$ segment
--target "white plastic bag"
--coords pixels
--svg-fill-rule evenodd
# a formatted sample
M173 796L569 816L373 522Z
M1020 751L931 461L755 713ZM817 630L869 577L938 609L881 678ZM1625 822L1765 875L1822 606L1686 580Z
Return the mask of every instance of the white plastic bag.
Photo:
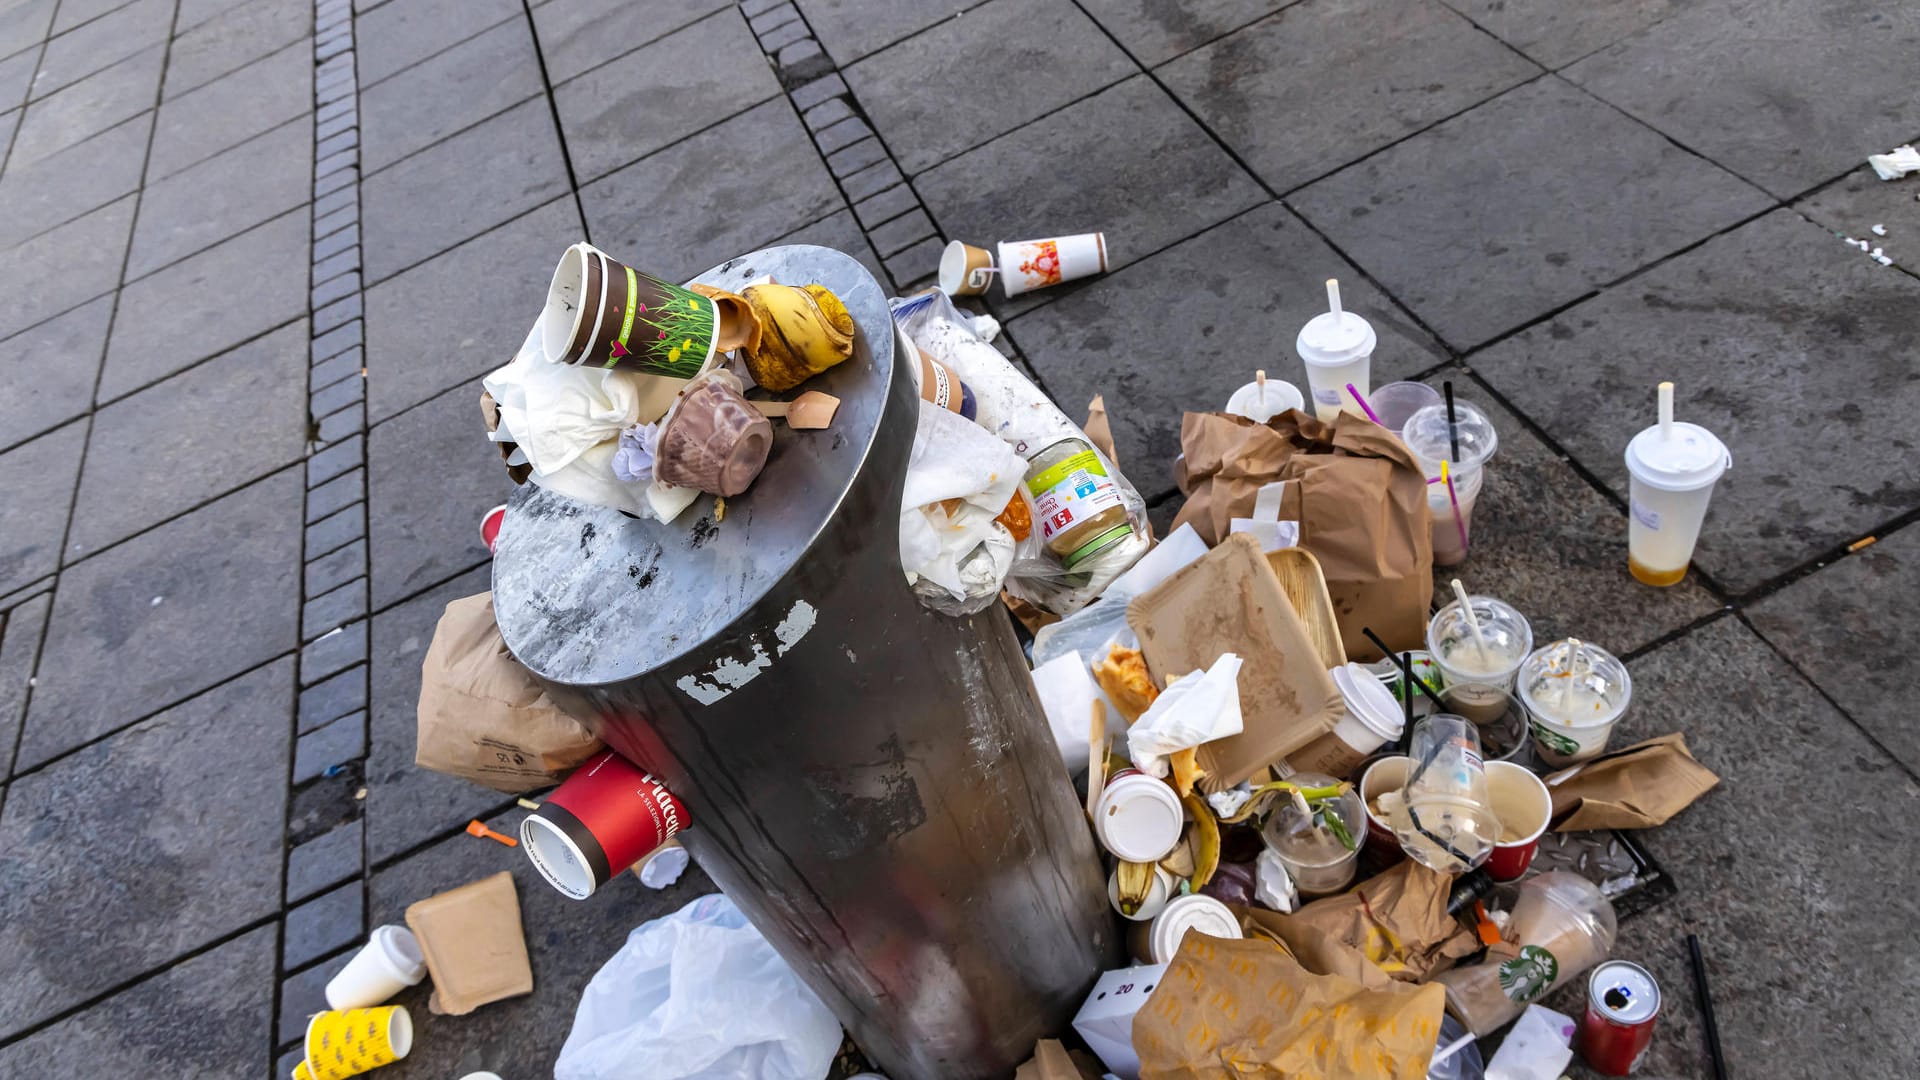
M902 565L909 580L930 607L948 614L965 614L984 609L995 601L1014 556L1014 537L996 521L1017 489L1026 465L1011 449L980 426L956 414L922 401L903 490L899 531Z
M1165 778L1170 770L1167 755L1217 739L1239 734L1245 729L1236 678L1243 662L1239 656L1224 652L1206 672L1191 672L1172 683L1128 730L1129 757L1134 767L1154 777Z
M715 893L633 930L624 946L596 973L582 994L573 1026L554 1066L555 1080L623 1080L643 1076L651 1080L818 1080L826 1075L842 1042L842 1028L829 1011L724 895Z

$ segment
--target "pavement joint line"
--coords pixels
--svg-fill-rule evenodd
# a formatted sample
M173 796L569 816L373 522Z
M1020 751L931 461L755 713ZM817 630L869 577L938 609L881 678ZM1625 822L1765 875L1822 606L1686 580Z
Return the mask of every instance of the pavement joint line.
M542 86L549 108L549 115L560 151L583 240L591 243L590 227L581 194L581 184L573 159L565 127L559 113L557 97L544 50L541 44L538 24L533 15L534 3L530 0L522 0L521 8L533 46L533 51ZM517 220L556 201L551 200L511 219Z
M162 104L175 103L195 93L205 91L215 83L253 67L280 62L283 55L298 47L305 39L288 44L263 57L242 65L217 79L171 99L156 99L156 110ZM182 164L168 172L146 178L145 183L149 184L178 174L224 152L232 147L223 148ZM270 130L276 129L287 122L312 113L314 108L311 104L301 112L281 117L273 121ZM232 145L238 146L257 139L259 134ZM164 88L164 70L161 81Z
M1830 695L1793 657L1753 624L1744 608L1736 608L1731 614L1738 621L1817 694L1841 715L1881 753L1913 782L1920 783L1920 773L1884 743L1875 732L1860 722L1853 714Z
M408 847L369 863L367 873L368 878L385 871L413 856L448 840L466 834L467 822L450 827ZM506 797L504 801L472 816L484 822L493 817L513 809L518 805L518 797Z

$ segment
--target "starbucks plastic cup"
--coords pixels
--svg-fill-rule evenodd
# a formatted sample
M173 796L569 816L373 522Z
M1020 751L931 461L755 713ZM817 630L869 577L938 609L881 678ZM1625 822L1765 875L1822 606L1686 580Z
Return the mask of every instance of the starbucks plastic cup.
M1105 272L1109 266L1103 233L1097 232L1037 240L1002 242L998 245L998 268L1004 294L1009 297Z
M1336 779L1346 779L1382 746L1400 737L1404 726L1404 712L1393 695L1364 664L1350 663L1331 670L1330 674L1343 699L1344 709L1334 729L1286 758L1297 771L1324 774Z
M1518 879L1529 867L1551 816L1552 798L1544 783L1528 768L1509 762L1493 761L1486 764L1488 794L1501 829L1500 839L1483 867L1496 882L1504 882Z
M1530 623L1520 612L1500 600L1485 596L1470 596L1469 601L1480 628L1478 637L1457 600L1443 607L1431 618L1427 632L1427 649L1449 683L1480 683L1510 690L1516 674L1533 648Z
M1451 423L1445 402L1423 406L1406 419L1400 430L1402 439L1429 481L1427 492L1432 518L1433 559L1436 566L1456 565L1465 559L1471 531L1471 513L1484 482L1484 468L1498 449L1498 434L1487 415L1466 402L1456 402ZM1447 463L1444 477L1441 462Z
M1596 885L1570 871L1543 873L1520 884L1506 936L1519 944L1519 954L1502 959L1492 957L1476 965L1449 969L1432 978L1446 987L1446 1010L1477 1036L1485 1037L1517 1017L1526 1006L1574 980L1606 958L1616 937L1617 923L1612 906Z
M1096 834L1108 851L1124 862L1153 863L1166 856L1179 842L1184 832L1184 808L1171 786L1136 769L1127 769L1119 772L1108 782L1096 804L1094 818Z
M1375 759L1362 773L1359 789L1367 815L1367 839L1364 845L1368 853L1386 862L1393 862L1405 856L1386 814L1375 807L1382 793L1399 791L1404 787L1411 760L1402 754Z
M1342 309L1337 279L1326 281L1329 310L1311 319L1297 334L1296 350L1305 365L1315 415L1320 421L1330 423L1342 411L1365 417L1365 413L1346 388L1350 384L1363 395L1368 395L1371 355L1377 344L1376 332L1363 317Z
M325 997L330 1008L337 1010L367 1008L383 1004L404 989L419 983L426 973L423 955L413 934L403 926L383 925L373 931L368 941L349 963L326 984Z
M1529 716L1524 706L1514 694L1498 686L1482 683L1449 684L1440 694L1445 711L1471 720L1479 730L1483 754L1488 762L1511 760L1523 756L1530 740Z
M1408 856L1433 869L1454 875L1484 864L1499 836L1499 824L1490 802L1477 728L1466 718L1437 713L1415 724L1410 747L1410 770L1397 804L1383 807L1394 832Z
M1325 895L1341 891L1354 877L1360 843L1364 834L1366 812L1361 797L1351 789L1326 804L1328 814L1336 815L1346 835L1354 842L1351 848L1341 841L1334 829L1318 824L1292 800L1278 802L1261 833L1268 849L1278 857L1302 895ZM1297 773L1289 780L1304 787L1324 787L1336 783L1333 777L1322 774Z
M1108 889L1110 904L1115 911L1121 913L1123 917L1135 922L1147 922L1152 920L1166 908L1175 891L1175 879L1168 872L1156 865L1153 869L1152 881L1146 898L1134 914L1127 916L1120 906L1117 873L1117 869L1110 874Z
M1632 682L1625 664L1604 649L1589 643L1567 638L1542 647L1529 656L1518 672L1516 689L1529 717L1536 751L1545 763L1558 767L1585 761L1604 753L1612 731L1632 700Z
M1367 400L1379 424L1398 434L1414 413L1427 406L1442 404L1443 398L1439 391L1423 383L1408 381L1398 381L1368 391Z
M1237 940L1243 936L1239 921L1225 904L1211 896L1191 895L1172 900L1153 920L1148 939L1147 961L1154 964L1171 964L1189 930L1220 939Z
M1224 411L1262 423L1288 410L1305 408L1305 401L1299 390L1286 381L1264 378L1264 372L1259 372L1260 378L1241 387L1229 398Z
M1624 456L1630 476L1629 523L1629 570L1642 583L1661 587L1675 585L1685 577L1717 479L1731 466L1730 452L1710 431L1695 424L1671 421L1671 383L1661 383L1661 422L1642 431L1631 440Z

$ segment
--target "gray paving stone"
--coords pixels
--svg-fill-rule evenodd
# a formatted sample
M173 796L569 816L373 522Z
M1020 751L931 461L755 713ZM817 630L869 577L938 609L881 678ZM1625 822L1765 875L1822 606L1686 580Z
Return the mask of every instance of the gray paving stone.
M313 639L367 615L366 579L362 577L342 585L324 594L309 599L303 606L302 621L302 639Z
M785 99L775 99L586 187L580 193L595 244L612 253L645 253L650 271L670 280L682 280L825 216L844 205L797 116ZM735 167L745 154L756 163L751 170Z
M1881 181L1869 166L1862 165L1845 177L1795 203L1795 210L1838 234L1870 242L1907 270L1920 270L1920 198L1912 185ZM1871 231L1876 224L1885 227L1885 237ZM1860 253L1862 260L1871 257L1867 252Z
M358 273L349 273L332 278L315 289L315 302L327 304L314 313L313 324L315 332L326 332L362 316L361 284ZM323 297L340 297L331 301L323 300Z
M478 416L479 382L475 379L375 427L369 435L369 497L371 508L372 599L375 610L488 558L478 530L479 517L508 494L513 486L490 443L471 439ZM430 471L418 467L423 460L436 463Z
M126 6L131 0L63 0L49 33L59 35L116 10Z
M253 1080L265 1065L265 1045L271 1034L274 973L274 928L266 925L159 974L1 1050L0 1072L17 1076L155 1075L204 1078L208 1080ZM82 867L80 874L95 873L98 868Z
M366 667L354 667L303 690L300 694L297 717L297 727L300 734L308 733L335 719L366 707L367 697L366 693L367 671Z
M553 267L566 247L584 237L577 206L570 194L375 286L366 293L369 364L369 417L376 423L437 394L495 369L511 358L539 313Z
M947 238L990 247L997 241L1100 231L1107 233L1109 266L1117 269L1265 201L1263 191L1164 91L1140 75L918 176L913 184ZM1001 312L1020 311L1052 298L1044 292L1008 301L995 290L991 304ZM1127 139L1112 138L1115 131L1129 132Z
M323 40L316 40L314 48L315 60L323 61L340 56L351 54L353 42L352 35L344 32L337 32Z
M864 3L859 0L797 0L809 23L836 63L844 66L946 20L953 20L958 12L972 6L977 0L895 0L882 4Z
M11 141L23 110L16 108L10 111L0 113L0 140Z
M1728 443L1735 465L1717 484L1694 563L1730 591L1741 594L1920 505L1920 478L1900 454L1858 451L1900 438L1920 396L1906 348L1920 317L1920 281L1865 260L1820 228L1782 209L1693 250L1474 357L1474 369L1624 499L1627 488L1622 452L1631 436L1653 421L1655 381L1665 378L1677 383L1677 417L1704 425ZM1845 387L1843 394L1806 395L1812 371L1820 372L1821 386ZM1808 440L1808 430L1826 431L1828 437Z
M756 34L762 34L774 28L799 20L801 15L798 10L792 3L788 2L753 13L748 21Z
M9 959L9 977L0 989L0 1029L10 1034L276 911L280 903L285 771L290 739L283 717L292 692L291 666L283 660L203 694L12 784L0 824L0 945ZM30 726L46 718L37 710L53 677L44 668Z
M298 468L286 470L63 571L18 761L22 765L41 761L258 664L294 646L297 626L298 585L300 476ZM275 731L280 753L286 750L284 723L260 724L248 719L263 732ZM290 685L273 701L270 716L283 717L291 699ZM273 814L273 835L279 837L278 811ZM263 776L277 791L280 780Z
M328 723L310 734L303 735L297 740L292 777L293 783L299 785L320 777L328 768L363 758L366 752L365 713L354 713Z
M300 460L305 448L306 403L301 378L305 360L306 323L299 321L101 409L95 417L71 528L69 560L142 532L180 512Z
M1469 349L1766 208L1772 201L1760 191L1552 76L1530 83L1289 196L1289 204L1383 283L1387 289L1458 349ZM1571 140L1608 149L1592 161L1560 152Z
M364 398L364 380L349 378L334 384L316 393L311 400L309 407L313 416L324 417L347 407L359 404ZM330 498L317 504L310 496L308 514L310 520L326 516L341 507L344 503L335 505Z
M818 129L815 133L816 142L822 154L831 154L838 150L873 135L871 130L861 119L850 117L845 120L824 129Z
M367 856L377 864L500 806L508 798L501 793L415 766L416 706L421 679L421 664L439 618L449 601L489 590L491 567L483 566L373 617L371 745L366 767ZM394 922L397 915L376 905L375 919ZM424 899L430 892L419 892L409 900Z
M357 108L349 108L327 118L316 114L317 125L315 134L317 139L328 139L340 134L357 130L358 120ZM328 108L337 108L342 104L357 104L357 100L350 102L338 102Z
M1308 0L1172 62L1159 72L1162 81L1275 190L1284 192L1526 80L1540 70L1434 0Z
M334 412L320 418L316 431L316 436L319 442L330 442L366 431L364 408L349 407Z
M89 410L94 382L100 367L114 298L110 295L98 299L0 342L0 370L7 372L10 392L0 396L0 430L7 441L25 440Z
M1671 0L1614 0L1598 4L1577 4L1554 0L1445 0L1450 6L1545 67L1559 68L1691 6Z
M161 73L165 49L154 47L31 103L22 115L9 161L9 170L35 162L152 109Z
M317 362L344 354L362 345L362 329L359 323L351 323L319 335L313 340L310 351L312 358Z
M129 196L44 233L12 249L0 263L0 294L8 299L0 309L0 340L66 311L94 297L114 291L130 232L135 200Z
M184 31L240 4L248 0L180 0L176 22L178 31Z
M41 48L37 45L0 60L0 110L15 110L25 104L29 87L38 63Z
M470 37L510 19L525 19L522 7L510 0L395 0L356 18L355 25L359 57L358 68L361 87L368 90L380 81L407 70Z
M357 271L360 266L358 246L356 245L348 249L321 259L314 264L313 275L315 281L323 283L341 274Z
M427 146L540 93L543 86L531 31L524 19L511 19L439 54L413 64L386 80L363 89L360 98L361 131L364 135L361 165L369 175Z
M367 554L364 540L360 540L308 562L305 568L304 578L307 595L320 595L354 578L365 575Z
M869 239L878 253L885 257L890 257L924 239L935 235L936 229L923 211L915 210L869 230Z
M606 886L608 903L569 902L535 873L526 858L500 845L461 835L439 842L374 875L370 914L381 922L399 922L408 904L503 870L513 872L537 992L488 1007L503 1026L477 1030L456 1018L427 1015L425 983L397 997L417 1017L415 1054L393 1067L407 1070L397 1080L458 1076L462 1068L485 1068L505 1076L544 1076L569 1031L574 1005L598 964L581 962L580 956L611 957L634 927L681 908L716 889L697 866L690 866L679 882L668 890L652 891L628 873ZM490 827L512 834L522 814L517 809L489 819Z
M630 65L636 61L630 52L732 5L719 0L552 0L534 7L532 14L549 75L556 85L591 70ZM610 19L619 21L621 33L607 33Z
M164 177L282 124L312 109L313 103L309 46L302 40L162 104L148 167L148 182Z
M357 664L366 662L367 653L367 638L366 625L363 621L350 624L323 635L303 647L301 651L300 676L303 685L310 685Z
M348 470L359 466L364 460L363 440L357 436L349 440L330 446L309 458L307 468L307 482L310 487L317 486Z
M693 134L781 93L779 83L764 60L738 10L722 11L558 87L554 97L576 172L584 183L662 149L685 144ZM690 66L678 61L691 56L705 57L705 62Z
M355 950L349 949L283 980L280 992L280 1012L276 1029L276 1045L297 1041L303 1038L312 1014L329 1010L324 993L326 983L352 960ZM281 1075L291 1076L290 1072Z
M323 136L316 136L319 140L314 147L314 156L324 158L343 151L355 148L358 144L358 131L351 129Z
M874 252L851 212L842 210L775 241L776 244L815 244L841 251L855 258L886 288L889 280L881 261Z
M892 186L903 182L903 177L891 161L887 160L846 176L840 177L839 182L848 199L861 200Z
M337 231L315 241L312 250L312 257L317 260L324 260L340 254L351 253L357 265L360 256L359 245L360 235L357 225ZM357 171L348 170L341 174L357 179Z
M542 204L567 190L567 175L548 103L535 99L438 144L378 174L367 177L362 186L366 279L375 283ZM423 202L417 195L428 188L438 193L435 199Z
M1782 197L1789 197L1856 167L1863 155L1911 140L1920 129L1920 101L1899 67L1920 48L1920 22L1874 3L1831 4L1820 0L1776 0L1763 4L1710 3L1694 7L1566 69L1569 78L1692 149Z
M364 503L338 512L316 523L307 530L306 541L306 551L310 557L331 551L366 535Z
M835 97L803 110L803 119L811 131L820 132L847 118L854 117L855 113L845 97ZM800 95L796 92L789 97L795 101L796 108L800 107L799 102Z
M833 65L818 42L810 37L786 44L774 55L774 66L779 69L783 84L813 79L831 70Z
M853 209L864 227L873 228L920 206L919 199L911 186L900 183L854 205Z
M150 111L38 160L10 165L0 177L0 248L9 247L134 191L138 187L153 115Z
M1083 7L1143 66L1152 67L1209 42L1290 4L1294 0L1186 0L1175 8L1153 0L1084 0Z
M811 38L811 34L805 23L796 19L756 32L761 49L768 52L775 52L793 43Z
M833 98L848 93L847 87L838 74L830 74L816 79L799 86L790 91L790 97L797 109L810 110L816 106Z
M1920 529L1910 525L1858 553L1844 557L1757 603L1747 611L1754 627L1911 771L1920 768L1920 737L1902 704L1912 683L1909 660L1920 648L1920 631L1904 609L1920 583Z
M58 566L60 541L66 527L87 428L86 422L75 422L0 455L0 505L7 509L0 517L0 593L10 592L39 578Z
M850 66L842 73L906 173L914 174L1133 73L1134 67L1093 22L1066 0L992 0L963 16ZM1008 48L1009 41L1047 42L1045 50Z
M888 159L887 149L877 137L865 139L829 154L827 160L828 169L836 176L846 176Z
M305 0L261 0L234 8L177 35L171 48L162 96L172 98L308 37L313 25L313 5Z
M1131 482L1150 500L1174 489L1172 462L1178 454L1181 412L1215 410L1259 368L1304 388L1305 373L1290 349L1294 332L1325 307L1325 278L1339 278L1347 308L1365 315L1380 338L1371 365L1375 384L1408 377L1447 359L1441 348L1286 209L1269 203L1008 322L1008 332L1043 380L1048 391L1070 416L1082 417L1093 394L1104 393L1120 458ZM1169 282L1183 283L1179 304L1165 304ZM1196 357L1195 362L1167 362L1167 357Z
M322 484L310 487L307 496L306 518L312 522L328 516L360 499L364 484L364 470L356 468ZM321 590L308 589L309 595L317 595Z
M0 625L0 747L9 758L20 728L47 615L52 601L51 595L44 593L16 605L6 612ZM7 773L6 763L0 763L0 776Z
M902 285L903 291L923 280L931 278L936 274L940 256L945 245L939 237L931 237L886 258L886 265L892 279Z
M117 63L147 48L165 44L170 31L174 0L135 0L110 14L50 40L44 52L32 92L33 98L43 97Z
M136 279L308 202L313 135L310 117L301 117L265 134L147 186L142 198L126 272L128 280ZM207 212L208 192L219 192L219 215Z
M58 0L21 0L0 11L0 54L10 54L43 41L47 36Z
M358 941L363 937L364 894L360 883L354 880L288 911L285 922L284 965L293 969Z
M215 355L301 315L307 310L308 228L304 211L297 209L123 287L100 389L102 400L121 395L208 356Z
M289 902L296 902L315 894L323 889L358 875L362 868L364 829L362 821L356 820L336 827L319 837L294 847L288 852L286 893Z

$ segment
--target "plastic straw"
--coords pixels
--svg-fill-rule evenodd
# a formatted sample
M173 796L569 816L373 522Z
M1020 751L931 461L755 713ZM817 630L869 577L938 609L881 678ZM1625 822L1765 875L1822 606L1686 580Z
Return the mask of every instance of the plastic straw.
M1403 660L1369 627L1363 627L1362 632L1388 659L1393 661L1412 686L1416 686L1437 707L1444 709L1436 692L1427 684L1416 676L1410 662Z
M1410 683L1406 688L1403 696L1404 716L1403 730L1398 749L1403 754L1409 752L1412 730L1415 722L1414 711L1414 703L1415 693ZM1403 671L1409 673L1413 671L1410 652L1404 652L1400 655L1399 664Z
M1343 315L1338 283L1336 279L1327 279L1326 286L1329 310L1336 316Z
M1352 382L1346 384L1347 390L1369 419L1377 425L1384 426Z
M1460 457L1457 422L1453 390L1451 380L1443 381L1443 389L1447 411L1451 457L1452 461L1458 461Z
M1265 369L1256 369L1257 400L1259 407L1264 407L1266 387L1267 382Z
M1492 668L1492 662L1488 652L1484 634L1476 614L1471 606L1468 595L1461 581L1456 578L1451 581L1452 589L1469 625L1478 653L1479 658L1485 667Z
M1436 1053L1429 1063L1429 1070L1452 1057L1470 1043L1474 1042L1476 1037L1472 1034L1468 1033Z
M1687 937L1687 941L1697 1003L1706 1040L1715 1080L1727 1080L1727 1072L1701 949L1697 935L1690 933Z
M1446 486L1460 536L1463 554L1469 546L1467 529L1458 503L1456 491L1451 479L1448 462L1444 461L1441 464L1441 473L1442 479ZM1458 453L1456 444L1454 453Z
M1658 418L1662 441L1670 441L1672 437L1673 413L1673 398L1674 384L1668 380L1658 384L1657 398L1658 404Z

